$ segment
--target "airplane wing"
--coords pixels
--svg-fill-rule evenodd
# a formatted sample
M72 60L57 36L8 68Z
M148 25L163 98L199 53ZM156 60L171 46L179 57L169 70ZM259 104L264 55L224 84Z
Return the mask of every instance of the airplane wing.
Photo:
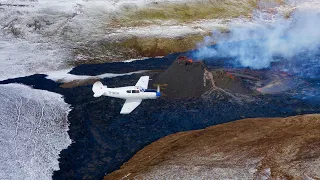
M149 80L149 76L142 76L138 81L135 86L139 86L143 88L143 89L147 89L148 87Z
M132 112L137 106L139 106L142 101L142 99L127 99L124 104L121 110L120 114L128 114Z

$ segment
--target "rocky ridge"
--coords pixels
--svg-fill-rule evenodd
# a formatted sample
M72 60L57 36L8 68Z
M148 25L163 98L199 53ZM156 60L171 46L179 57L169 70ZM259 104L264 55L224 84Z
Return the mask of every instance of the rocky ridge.
M260 118L246 119L224 124L213 126L205 129L178 133L163 138L147 146L135 155L118 170L106 176L104 180L113 179L152 179L156 178L177 179L188 179L192 178L205 179L298 179L320 179L320 153L319 149L320 145L320 114L314 115L304 115L285 118Z

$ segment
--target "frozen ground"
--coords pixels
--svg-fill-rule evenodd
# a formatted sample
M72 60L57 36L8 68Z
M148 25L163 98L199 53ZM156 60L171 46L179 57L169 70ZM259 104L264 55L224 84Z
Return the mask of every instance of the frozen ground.
M110 78L121 76L129 75L146 72L145 70L138 71L126 73L120 74L111 73L107 73L95 76L77 75L69 74L68 72L71 70L62 70L60 71L52 72L48 74L47 79L50 79L57 82L61 82L66 83L77 80L95 79L99 79Z
M156 0L97 0L93 1L79 0L0 0L0 80L39 73L45 73L49 71L53 71L70 68L69 62L72 61L72 49L80 43L103 38L107 34L111 33L106 24L110 18L123 10L123 8L138 8L153 2Z
M69 69L73 61L72 50L80 44L106 38L120 38L124 36L142 36L173 37L182 36L187 34L204 33L216 28L226 28L230 23L241 25L248 24L249 21L245 19L229 20L205 20L189 23L164 22L160 25L154 25L143 27L109 27L108 22L112 17L117 16L129 9L133 9L147 6L155 2L160 2L165 0L91 0L93 1L80 0L0 0L0 80L15 77L29 75L36 73L44 73L51 71ZM288 4L284 6L275 8L275 10L256 13L256 20L272 21L276 12L285 13L294 7L309 8L319 7L319 3L315 0L308 0L300 1L288 0ZM183 0L168 0L177 2Z
M58 160L60 151L66 148L72 143L67 133L68 127L67 115L70 110L69 105L65 103L61 95L41 90L35 90L24 85L14 84L0 85L0 102L1 100L0 112L0 179L21 180L42 180L51 179L53 171L59 169Z
M188 34L203 33L207 32L215 28L225 28L230 20L205 20L194 22L188 24L172 22L164 22L160 25L155 25L143 27L117 27L109 27L108 23L113 17L118 16L129 9L134 9L144 7L157 2L166 1L164 0L89 0L83 0L0 0L0 80L39 73L45 73L51 71L63 70L71 68L73 57L73 49L81 44L84 44L90 41L97 41L102 39L115 38L120 38L127 35L142 36L175 37ZM169 0L165 2L173 1L178 2L183 0ZM244 21L240 20L241 24Z

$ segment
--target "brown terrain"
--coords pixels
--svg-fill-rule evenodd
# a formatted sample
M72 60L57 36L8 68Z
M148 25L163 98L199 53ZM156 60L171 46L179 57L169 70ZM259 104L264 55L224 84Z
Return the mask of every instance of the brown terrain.
M113 179L320 179L320 114L305 115L283 118L258 118L241 120L209 127L205 129L179 133L167 136L147 146L135 155L118 170L106 176L104 180Z

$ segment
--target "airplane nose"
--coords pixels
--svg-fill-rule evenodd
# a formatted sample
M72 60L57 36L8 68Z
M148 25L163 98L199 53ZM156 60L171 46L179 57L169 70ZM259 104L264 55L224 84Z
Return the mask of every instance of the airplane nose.
M161 93L160 92L156 92L156 97L160 97L161 95Z

